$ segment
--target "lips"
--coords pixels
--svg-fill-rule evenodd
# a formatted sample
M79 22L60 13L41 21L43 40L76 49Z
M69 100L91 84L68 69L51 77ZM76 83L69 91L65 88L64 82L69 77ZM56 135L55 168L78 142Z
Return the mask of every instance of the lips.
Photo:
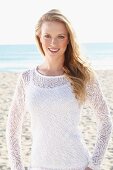
M61 49L55 48L48 48L50 52L55 53L59 51Z

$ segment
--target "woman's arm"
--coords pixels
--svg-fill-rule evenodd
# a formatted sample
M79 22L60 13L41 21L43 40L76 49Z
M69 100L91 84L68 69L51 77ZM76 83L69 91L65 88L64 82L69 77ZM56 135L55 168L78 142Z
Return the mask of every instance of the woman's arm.
M9 112L8 117L6 128L6 137L8 152L9 160L11 168L11 170L24 170L24 168L21 156L21 140L22 124L24 116L25 110L25 95L24 82L21 74L18 79L18 80L15 91L12 102L10 108Z
M100 88L100 86L96 77L97 76L94 76L94 80L87 86L87 98L88 102L93 108L95 113L97 125L97 129L98 129L96 141L95 147L90 161L89 162L88 167L94 170L99 170L107 148L110 137L110 136L112 129L112 121L111 117L106 101Z

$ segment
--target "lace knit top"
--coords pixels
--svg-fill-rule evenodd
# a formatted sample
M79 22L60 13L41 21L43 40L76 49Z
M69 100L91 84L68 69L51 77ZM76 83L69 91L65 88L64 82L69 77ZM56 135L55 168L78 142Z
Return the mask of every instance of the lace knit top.
M89 152L82 137L82 134L79 128L80 113L82 108L72 91L71 85L65 74L57 76L46 76L41 74L35 69L28 70L21 73L19 77L10 109L8 116L6 131L6 135L8 151L11 168L11 170L24 170L23 162L21 156L21 142L22 124L24 116L27 110L30 114L31 118L32 146L30 168L33 170L50 169L56 170L67 169L84 170L87 166L94 170L99 170L109 141L112 128L112 123L111 116L104 98L97 79L97 78L86 86L87 94L87 101L94 109L97 121L98 132L95 146L92 156Z

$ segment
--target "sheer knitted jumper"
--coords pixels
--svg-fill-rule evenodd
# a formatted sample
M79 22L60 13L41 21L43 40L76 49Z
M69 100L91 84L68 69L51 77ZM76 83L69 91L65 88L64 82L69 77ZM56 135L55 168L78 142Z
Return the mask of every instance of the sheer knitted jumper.
M28 111L31 117L32 147L31 154L30 170L49 170L47 169L54 170L69 169L80 170L84 170L87 166L94 170L99 170L107 148L111 133L112 129L112 123L111 116L99 85L97 78L93 81L87 84L87 100L94 110L95 115L96 115L98 131L97 136L95 147L92 156L89 152L82 137L82 134L79 128L80 113L82 108L82 106L78 101L72 91L71 83L70 83L65 74L57 76L45 76L40 73L35 69L28 70L21 73L19 77L10 109L8 116L6 131L6 135L8 151L9 159L11 167L11 170L24 170L23 162L21 156L21 141L22 125L25 113Z

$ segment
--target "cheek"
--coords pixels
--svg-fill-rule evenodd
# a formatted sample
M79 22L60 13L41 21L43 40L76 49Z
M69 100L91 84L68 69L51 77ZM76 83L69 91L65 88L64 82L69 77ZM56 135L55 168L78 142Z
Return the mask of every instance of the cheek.
M40 35L40 41L43 47L47 45L48 44L46 40L45 42L45 38L44 40Z
M62 48L66 48L68 44L66 40L65 42L61 43L61 46Z
M43 48L49 47L48 46L49 43L46 41L43 40L41 41L42 45Z

